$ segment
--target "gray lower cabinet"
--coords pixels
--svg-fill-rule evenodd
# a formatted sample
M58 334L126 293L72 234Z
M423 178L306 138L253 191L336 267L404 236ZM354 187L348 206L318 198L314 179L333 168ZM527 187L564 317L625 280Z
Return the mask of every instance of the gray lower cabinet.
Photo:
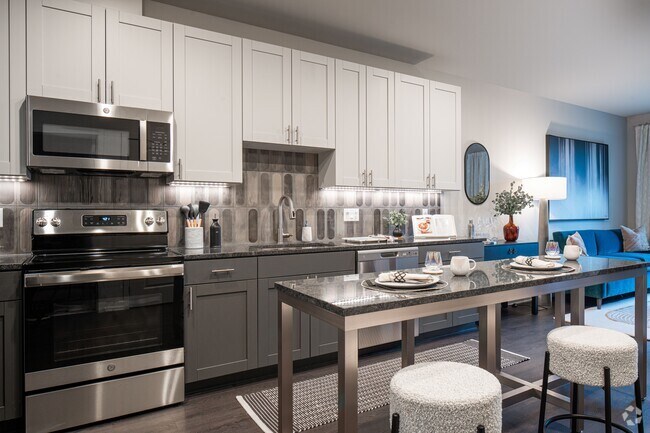
M187 285L185 289L186 302L185 315L185 375L187 383L213 378L256 368L258 364L257 325L258 316L256 266L249 260L239 260L198 262L186 268L186 281L196 283ZM235 280L233 279L253 276L253 279ZM253 265L244 271L239 269ZM207 282L216 279L221 282ZM193 271L201 272L193 275Z
M466 256L477 261L482 261L484 256L484 247L482 242L471 242L467 243L419 246L419 262L421 266L424 266L427 251L440 251L444 264L448 264L453 256ZM478 321L478 309L467 310L444 314L426 317L419 320L419 332L423 333L460 325L471 323Z
M21 272L2 272L0 276L0 399L0 422L20 417L22 413L22 350L21 327L22 320L21 295Z
M259 315L258 332L259 342L258 347L259 367L277 364L278 332L278 298L277 291L274 286L276 282L286 280L295 280L306 279L310 275L296 275L292 276L258 279L258 310ZM309 315L294 308L293 313L293 329L292 333L293 341L293 360L308 358L310 354L309 340L310 341Z

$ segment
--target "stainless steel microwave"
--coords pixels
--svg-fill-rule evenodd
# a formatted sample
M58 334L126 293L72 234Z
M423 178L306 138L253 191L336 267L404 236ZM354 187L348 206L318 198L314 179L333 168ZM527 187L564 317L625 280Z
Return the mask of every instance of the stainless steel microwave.
M27 165L30 169L47 173L73 172L159 176L173 173L173 114L169 112L132 108L98 103L90 103L32 96L28 96L26 105L27 113Z

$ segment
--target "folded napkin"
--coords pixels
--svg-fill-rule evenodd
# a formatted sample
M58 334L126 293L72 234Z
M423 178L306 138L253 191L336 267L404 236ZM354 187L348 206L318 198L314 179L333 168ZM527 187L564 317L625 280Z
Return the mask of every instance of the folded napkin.
M422 274L408 273L401 271L395 271L393 272L381 273L378 278L378 282L410 282L425 283L434 279L431 275Z
M531 266L537 268L555 268L555 263L538 259L538 258L522 256L518 256L514 259L517 264Z

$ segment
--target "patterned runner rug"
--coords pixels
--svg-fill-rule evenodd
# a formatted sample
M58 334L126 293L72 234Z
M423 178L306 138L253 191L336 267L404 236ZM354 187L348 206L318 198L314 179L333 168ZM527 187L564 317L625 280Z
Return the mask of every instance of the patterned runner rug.
M337 420L337 373L294 383L294 432L302 432ZM389 384L392 377L401 367L401 356L392 359L364 366L359 368L358 391L359 395L358 412L363 413L388 404ZM238 401L260 428L266 433L277 433L278 387L236 397ZM467 341L416 353L415 362L450 361L478 365L478 341L474 340ZM507 351L502 350L501 368L506 368L529 360L530 358Z

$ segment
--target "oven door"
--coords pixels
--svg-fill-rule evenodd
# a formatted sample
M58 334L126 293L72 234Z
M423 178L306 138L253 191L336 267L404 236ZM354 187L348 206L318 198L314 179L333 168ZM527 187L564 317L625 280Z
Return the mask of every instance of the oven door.
M139 171L147 170L146 133L146 111L114 106L36 97L30 96L28 100L28 141L29 149L27 165L31 167L69 169Z
M26 391L45 388L120 374L162 367L174 362L182 362L183 330L183 264L62 272L30 273L25 275L24 320ZM178 351L180 356L170 357ZM120 359L129 361L120 364Z

